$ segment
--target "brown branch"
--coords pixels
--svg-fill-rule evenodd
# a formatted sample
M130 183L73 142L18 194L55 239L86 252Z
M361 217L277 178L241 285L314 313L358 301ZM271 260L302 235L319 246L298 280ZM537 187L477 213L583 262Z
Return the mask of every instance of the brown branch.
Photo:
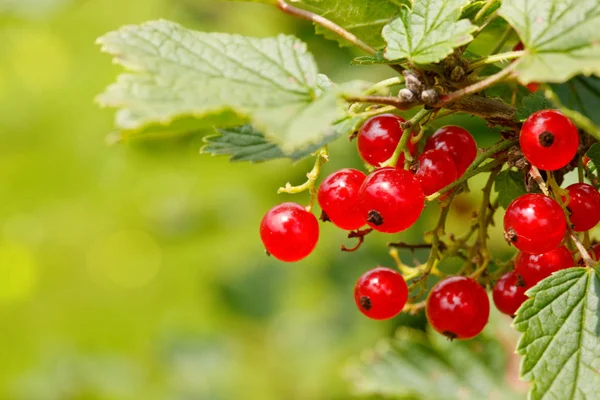
M456 111L468 113L485 119L491 124L514 127L518 124L515 120L516 109L513 107L500 100L474 95L469 95L459 99L453 103L443 107L449 109Z
M345 98L346 101L351 102L369 103L389 105L393 106L400 110L408 110L422 104L417 101L412 101L410 102L404 101L398 97L390 96L350 96Z

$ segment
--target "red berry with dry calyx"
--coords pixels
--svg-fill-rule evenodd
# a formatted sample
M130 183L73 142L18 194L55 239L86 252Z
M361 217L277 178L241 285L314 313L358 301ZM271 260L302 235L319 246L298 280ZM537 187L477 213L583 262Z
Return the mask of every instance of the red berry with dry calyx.
M504 218L504 234L506 241L520 250L532 254L541 254L553 250L561 244L567 231L567 224L565 215L561 207L555 200L540 194L526 194L515 199L507 208Z
M362 216L358 206L359 190L366 177L364 173L355 169L346 168L335 172L330 175L321 183L318 193L318 202L327 219L343 230L355 230L360 228L366 224L365 220Z
M356 305L363 314L372 319L381 320L392 318L402 311L408 299L408 287L402 276L397 271L383 267L378 267L369 271L362 275L356 284L354 294Z
M368 176L361 187L359 195L359 208L362 216L372 228L380 232L395 233L405 230L415 223L423 211L425 198L419 183L411 173L399 168L388 167L377 170Z
M489 318L490 306L488 297L484 288L471 278L460 276L454 276L438 282L432 289L427 298L426 305L427 319L435 330L451 339L468 339L476 336L483 330Z
M515 270L521 279L523 284L527 289L534 286L540 281L548 277L553 273L563 269L569 268L574 266L574 261L571 253L564 245L550 251L538 255L521 252L517 255L515 263Z
M291 262L299 261L309 255L313 250L317 243L319 235L319 229L318 222L315 216L297 203L286 202L278 205L269 210L263 218L260 227L260 235L265 248L269 254L282 261Z
M447 153L454 162L456 166L458 176L462 175L475 159L477 156L477 146L475 141L468 131L458 126L444 126L436 131L428 140L423 151L434 150L440 150Z
M521 129L519 141L521 149L526 159L534 166L540 169L552 171L560 169L569 164L573 159L577 152L579 144L579 135L577 129L571 120L558 111L550 109L539 111L531 115L524 123Z
M457 179L458 175L456 167L451 157L445 152L441 150L428 150L419 156L417 168L415 176L419 181L425 195L428 196L440 190L453 182Z
M567 187L569 198L567 205L567 210L569 213L569 220L574 231L581 232L589 230L595 227L600 221L600 193L591 185L583 183L576 183ZM565 196L562 201L566 201Z
M495 284L493 290L493 300L496 307L500 312L510 316L514 316L516 312L521 305L527 298L525 294L526 289L524 284L520 279L516 272L512 271L503 275Z
M357 139L357 147L362 159L370 165L377 166L391 158L399 143L404 132L400 125L406 121L402 118L393 114L382 114L368 119L362 126L359 131ZM414 155L417 147L409 140L407 146L410 153ZM398 161L399 166L404 163L404 155L401 154Z

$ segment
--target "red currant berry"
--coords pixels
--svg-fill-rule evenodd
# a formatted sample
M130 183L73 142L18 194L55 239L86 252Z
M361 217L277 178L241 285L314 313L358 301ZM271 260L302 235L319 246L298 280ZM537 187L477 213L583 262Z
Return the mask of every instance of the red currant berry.
M540 281L546 278L555 272L564 269L569 268L574 266L574 261L571 253L566 247L562 246L550 251L537 255L521 252L518 254L515 262L515 271L523 280L526 288L534 287Z
M471 278L460 276L454 276L438 282L432 289L427 298L426 305L427 319L435 330L451 339L469 339L479 334L485 326L489 318L490 306L488 297L484 288Z
M418 181L407 171L397 168L381 168L368 176L361 187L359 194L359 208L362 216L374 230L389 233L396 233L407 229L417 221L424 207L424 195Z
M569 198L569 202L566 207L570 214L570 221L574 231L581 232L589 230L595 227L600 221L600 193L591 185L583 183L576 183L567 187ZM562 201L566 201L565 196Z
M418 159L418 167L415 176L419 181L426 197L434 193L455 181L458 176L456 166L454 162L446 152L439 150L428 150L420 155Z
M577 129L571 120L556 110L549 109L539 111L529 116L522 126L520 136L520 144L522 152L528 161L533 165L543 170L557 170L569 164L576 154L579 144L579 135Z
M319 229L318 222L315 216L303 207L295 203L287 202L278 205L269 210L263 218L260 227L260 236L267 251L276 258L282 261L291 262L299 261L309 255L315 247L319 236Z
M452 159L456 166L458 176L461 176L475 159L477 155L477 146L475 141L468 131L458 126L446 126L437 130L428 140L425 146L424 151L435 149L445 151Z
M564 239L567 229L566 217L560 205L552 199L540 194L526 194L514 200L507 208L504 218L504 233L506 240L520 250L532 254L541 254L557 248Z
M526 289L523 284L519 285L518 275L513 271L503 275L495 284L493 290L493 301L499 311L510 316L514 316L516 312L521 305L527 298L525 294Z
M526 85L527 89L532 93L536 92L539 89L540 85L541 84L533 82ZM520 51L524 50L524 46L522 42L519 42L518 44L514 46L513 51ZM514 62L515 60L511 61Z
M363 314L372 319L381 320L392 318L402 311L408 299L408 287L402 276L397 272L391 269L382 267L378 267L369 271L362 275L356 284L354 294L356 305Z
M364 173L355 169L346 168L330 174L320 185L318 193L318 201L323 211L329 220L341 229L350 230L358 229L366 224L365 220L359 212L358 203L359 190L366 177Z
M393 154L399 143L404 131L399 124L406 121L402 118L393 114L382 114L369 119L363 124L358 133L357 142L358 150L363 160L369 164L374 166L378 166L389 159ZM415 154L416 146L409 141L408 148L411 154ZM404 162L404 155L401 154L397 165L402 165Z

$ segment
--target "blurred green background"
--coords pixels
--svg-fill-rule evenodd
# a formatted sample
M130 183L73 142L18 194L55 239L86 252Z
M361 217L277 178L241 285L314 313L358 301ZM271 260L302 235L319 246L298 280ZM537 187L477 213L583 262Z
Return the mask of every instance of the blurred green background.
M329 224L324 225L316 253L301 262L286 265L264 255L257 229L263 213L276 203L293 198L275 193L285 182L301 183L312 161L295 164L283 161L251 166L199 155L201 136L142 141L108 146L114 112L97 108L92 99L120 72L93 42L100 35L123 25L164 17L198 30L232 32L256 36L292 33L306 40L322 71L336 81L358 78L376 81L391 75L385 67L349 67L348 62L356 54L314 35L312 26L259 4L205 2L197 0L0 0L0 225L0 399L216 399L348 399L350 389L340 374L346 362L402 324L422 328L425 318L402 316L384 323L364 319L353 303L352 288L359 274L379 264L393 266L384 246L388 240L419 242L438 216L433 206L411 230L395 237L371 235L361 250L351 254L339 252L340 243L353 244ZM326 174L340 167L361 167L354 145L343 139L332 145ZM459 197L448 224L449 230L459 233L467 228L480 191ZM498 137L476 119L464 118L459 122L469 128L483 147ZM498 255L509 257L497 227L491 244ZM407 263L426 254L401 253ZM307 202L307 195L298 195L293 201ZM507 355L515 338L510 336Z

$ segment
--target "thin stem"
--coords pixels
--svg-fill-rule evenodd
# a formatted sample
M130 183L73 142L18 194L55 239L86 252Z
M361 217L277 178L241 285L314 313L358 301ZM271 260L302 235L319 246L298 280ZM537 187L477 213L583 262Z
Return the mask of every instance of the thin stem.
M518 143L518 140L509 141L511 140L504 140L490 147L485 151L476 157L476 158L467 169L463 175L457 180L439 191L426 197L427 202L437 199L441 194L445 193L454 188L461 185L470 178L482 172L490 171L498 165L498 160L488 163L479 168L480 165L486 160ZM502 159L500 164L505 161Z
M383 80L375 84L371 87L364 94L369 95L377 93L383 89L385 89L389 87L399 85L405 82L403 76L397 76L387 79Z
M317 151L316 156L315 163L311 171L307 175L307 181L301 185L293 186L288 182L284 187L280 187L277 193L281 193L296 194L308 190L311 195L308 206L306 207L307 211L311 211L317 195L316 182L320 174L322 165L328 160L328 151L326 146Z
M521 57L525 52L523 51L513 51L491 55L489 56L474 62L471 64L469 70L472 71L480 67L488 64L492 64L500 61L509 60Z
M486 184L483 190L483 197L479 212L478 221L478 241L477 245L481 263L479 267L470 277L477 280L480 276L487 268L491 259L491 254L487 245L489 221L488 215L493 213L494 210L490 210L491 204L490 200L492 187L493 187L494 181L501 168L499 167L491 171Z
M491 75L484 79L474 84L470 85L466 87L453 92L447 95L442 97L442 101L435 107L442 107L459 99L467 95L478 93L495 84L511 74L514 70L516 64L511 64L495 74Z
M393 106L398 109L403 110L407 110L416 106L420 103L416 101L408 102L404 101L397 97L391 96L371 96L367 95L365 96L349 96L344 99L348 102L352 102L369 103L389 105Z
M308 20L325 28L333 32L339 36L350 42L364 51L369 54L375 54L377 50L361 40L353 34L331 21L319 15L293 6L287 3L283 0L277 0L277 7L286 13L302 19Z
M432 110L422 109L410 119L403 124L404 132L402 135L399 143L390 159L380 165L383 167L387 166L391 166L395 167L397 164L401 154L404 154L405 162L409 162L413 160L413 158L408 149L408 143L410 139L411 134L415 126L419 124L425 117L433 112Z
M393 106L386 106L384 107L376 108L370 111L366 111L358 113L353 113L349 110L349 115L353 117L362 117L367 118L396 110L397 109ZM354 103L357 104L359 103Z

